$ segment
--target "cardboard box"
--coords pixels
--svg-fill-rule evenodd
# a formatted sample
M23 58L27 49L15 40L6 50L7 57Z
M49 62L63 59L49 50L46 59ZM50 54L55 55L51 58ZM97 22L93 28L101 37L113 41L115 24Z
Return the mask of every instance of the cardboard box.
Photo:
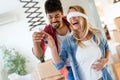
M58 71L60 70L56 70L52 63L52 60L49 60L43 63L38 63L34 70L33 69L32 75L32 79L30 80L63 80L64 79L63 75Z
M113 32L113 37L114 41L119 42L120 44L120 30L114 29L116 30L112 30Z
M115 62L120 61L120 56L119 58L118 53L114 53L116 54L112 55L112 59L114 63Z
M114 23L115 23L117 29L120 30L120 15L114 19Z
M112 65L113 71L115 75L116 79L116 80L120 80L120 61L116 62L115 61Z
M117 47L116 45L116 50L120 60L120 45L118 45Z

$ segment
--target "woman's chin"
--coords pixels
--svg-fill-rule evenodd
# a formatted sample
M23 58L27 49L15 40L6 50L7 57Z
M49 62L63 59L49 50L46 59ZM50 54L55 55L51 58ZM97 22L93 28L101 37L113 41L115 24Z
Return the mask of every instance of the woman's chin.
M80 28L77 26L72 27L75 29L73 30L78 30Z

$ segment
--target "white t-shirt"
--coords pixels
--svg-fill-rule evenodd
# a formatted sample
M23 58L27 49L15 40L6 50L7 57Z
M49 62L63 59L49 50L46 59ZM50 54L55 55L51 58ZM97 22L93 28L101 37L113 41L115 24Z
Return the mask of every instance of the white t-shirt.
M70 34L69 30L66 35L62 36L57 34L58 46L60 49L61 47L61 45L64 39L69 35L70 35ZM66 66L70 66L69 60L67 58L66 65Z
M57 34L56 36L58 41L58 46L60 49L62 42L65 38L66 37L70 34L69 30L66 34L67 35L62 36ZM45 54L45 60L51 59L52 58L51 51L49 47L47 47ZM70 64L68 63L67 61L68 65Z
M62 36L57 34L58 46L60 48L63 41L70 33L69 31L65 34L67 35Z
M102 72L101 71L97 71L95 70L91 67L94 62L95 64L97 60L101 58L101 52L98 46L92 39L92 37L90 40L84 41L82 42L87 46L84 48L78 47L76 53L76 57L77 61L80 66L80 70L82 74L81 78L82 76L82 80L97 80L101 78L102 76Z

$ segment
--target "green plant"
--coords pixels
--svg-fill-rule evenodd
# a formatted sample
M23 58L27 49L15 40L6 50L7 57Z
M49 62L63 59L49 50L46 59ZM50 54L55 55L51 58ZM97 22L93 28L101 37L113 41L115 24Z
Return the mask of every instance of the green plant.
M5 47L2 47L1 49L3 54L4 64L5 68L7 69L9 74L14 73L16 73L20 75L25 75L27 72L25 68L26 68L26 62L27 62L26 58L19 53L19 52L14 49L10 49L10 50Z

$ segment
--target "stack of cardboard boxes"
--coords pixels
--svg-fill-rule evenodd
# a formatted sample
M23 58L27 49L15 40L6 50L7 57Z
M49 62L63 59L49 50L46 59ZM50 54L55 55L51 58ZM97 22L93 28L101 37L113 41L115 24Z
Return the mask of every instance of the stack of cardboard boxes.
M116 42L120 43L120 30L116 29L112 30L113 32L113 40Z
M113 71L115 75L116 79L116 80L120 80L120 45L118 45L117 47L116 45L117 54L114 55L113 60L114 62L112 64Z
M117 53L118 54L114 55L113 61L114 61L112 65L114 74L115 74L116 80L120 80L120 44L116 46L116 49ZM115 30L113 30L113 34L114 40L115 41L119 43L120 43L120 15L118 18L117 16L114 20L115 24L117 29Z

